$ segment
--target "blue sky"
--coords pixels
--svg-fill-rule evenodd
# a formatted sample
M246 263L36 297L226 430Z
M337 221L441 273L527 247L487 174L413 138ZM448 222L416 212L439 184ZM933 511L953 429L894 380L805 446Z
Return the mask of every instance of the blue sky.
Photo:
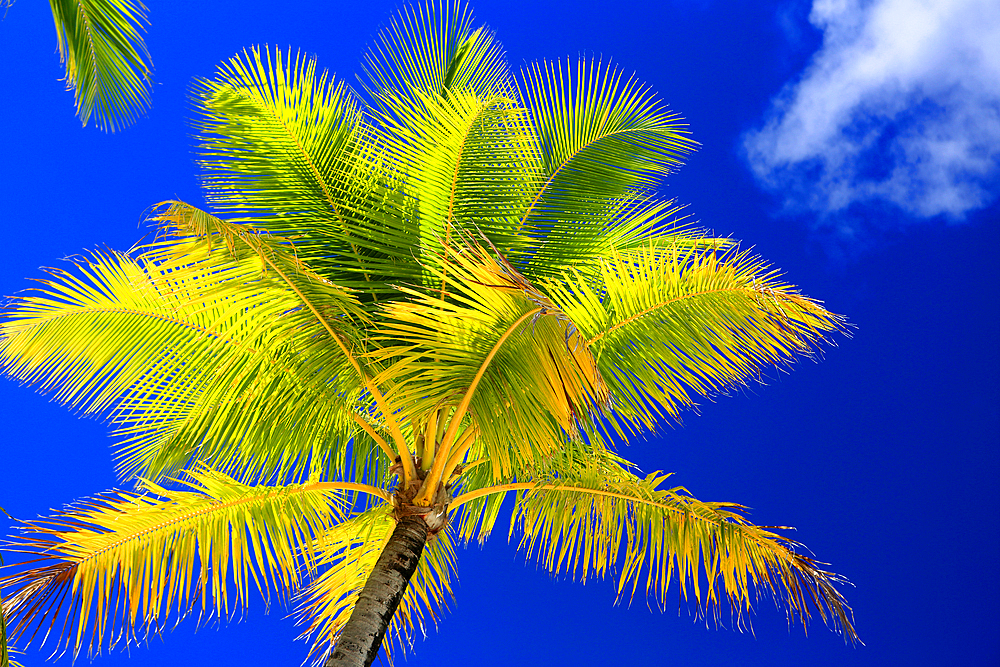
M748 504L757 523L797 526L795 537L855 584L845 589L865 645L852 648L814 622L807 637L767 600L758 605L751 633L704 626L682 609L650 610L642 599L617 607L611 582L556 580L530 562L499 531L485 547L460 550L456 600L442 622L401 664L624 664L773 665L996 664L1000 656L997 568L1000 564L1000 390L1000 261L1000 9L990 0L757 2L623 0L609 3L474 1L475 16L497 33L514 71L535 60L583 55L609 58L644 81L688 121L702 147L664 189L706 227L741 240L782 269L789 280L857 325L853 338L839 338L820 364L804 362L743 393L706 403L679 428L665 427L623 451L645 470L666 469L699 498ZM156 68L152 110L136 126L112 136L80 128L63 87L48 6L21 0L0 23L0 126L4 127L0 168L0 218L8 249L0 266L0 293L18 292L44 267L88 248L128 248L144 234L143 213L154 203L175 197L200 204L191 136L188 88L193 77L210 77L219 62L256 43L303 49L339 76L353 82L363 50L399 4L380 0L359 3L151 2L149 44ZM0 507L27 519L115 484L106 426L78 418L31 390L3 380L0 384L0 447L5 462ZM256 606L223 627L199 629L189 619L150 645L99 657L97 664L241 663L299 664L307 653L285 611ZM39 664L46 653L30 652L24 664Z

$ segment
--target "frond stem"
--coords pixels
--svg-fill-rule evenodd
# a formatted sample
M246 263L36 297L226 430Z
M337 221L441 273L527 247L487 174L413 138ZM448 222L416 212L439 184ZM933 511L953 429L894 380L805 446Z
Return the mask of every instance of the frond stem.
M448 459L444 469L442 480L449 480L460 463L464 459L479 433L479 427L472 425L466 431L456 445L454 453Z
M303 486L303 489L336 490L348 490L357 491L381 498L388 503L392 503L392 496L385 491L376 487L360 483L346 482L315 482Z
M385 439L381 437L363 417L355 413L351 415L355 422L373 439L382 451L388 458L390 462L395 459L396 453L388 444Z
M606 330L596 335L585 342L586 346L590 346L616 330L629 324L655 311L677 302L695 297L728 292L739 292L744 290L744 287L728 287L719 289L694 292L678 297L660 302L612 326Z
M625 500L673 511L678 511L676 507L649 499L603 490L581 487L554 485L541 485L531 482L513 483L480 489L463 494L453 499L449 504L449 510L456 508L468 502L484 496L512 491L537 489L547 491L574 492L583 492L588 494Z
M460 424L467 410L478 385L484 374L486 369L500 348L514 331L528 318L543 310L540 306L525 313L512 324L499 338L481 365L452 416L448 429L440 445L431 470L425 481L424 487L414 501L418 505L428 505L435 492L437 486L442 480L442 476L452 445L455 441Z

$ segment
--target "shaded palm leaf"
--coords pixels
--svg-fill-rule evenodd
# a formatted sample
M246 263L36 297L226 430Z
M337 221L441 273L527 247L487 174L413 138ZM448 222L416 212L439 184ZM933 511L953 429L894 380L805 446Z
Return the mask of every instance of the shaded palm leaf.
M134 0L50 0L58 41L61 60L66 64L66 85L75 91L77 114L85 127L93 115L100 129L112 132L132 124L149 105L151 66L149 54L140 32L147 23L146 10L142 3Z
M278 233L295 234L297 253L313 267L341 284L378 283L365 288L382 288L380 266L385 254L348 220L355 154L365 154L369 131L353 93L341 82L336 82L324 72L318 73L316 60L302 55L253 49L221 65L216 79L199 81L196 90L203 117L195 124L201 134L200 153L208 199L216 210L241 217Z
M162 630L169 616L179 619L198 606L200 614L227 616L235 609L246 606L251 585L257 588L266 601L299 588L301 575L315 565L314 539L342 518L345 491L332 485L247 486L211 469L196 467L179 483L188 490L169 489L144 481L141 494L115 490L81 502L49 518L26 522L23 535L11 543L12 550L28 555L28 568L0 580L0 586L13 590L4 603L4 614L14 625L12 636L33 638L42 630L42 644L53 629L57 652L71 648L75 657L88 635L92 654L123 640L127 643ZM232 600L229 584L233 584L236 594Z
M300 623L309 625L300 637L312 640L311 656L318 659L335 644L339 631L347 620L365 583L395 526L390 505L372 509L342 522L324 533L318 541L317 548L322 551L320 566L330 567L302 593L297 614ZM427 622L437 622L438 614L447 609L448 598L452 598L451 575L455 568L455 554L448 531L443 531L430 539L425 547L415 574L411 579L383 643L386 653L391 656L392 640L401 648L410 645L418 627L423 634Z
M395 113L381 117L381 142L401 173L407 174L403 188L415 204L413 214L420 233L420 252L435 251L442 244L449 245L456 228L480 229L502 247L516 246L520 241L513 233L538 163L523 110L511 98L499 96L482 98L468 88L451 91L447 99L418 92L410 99L384 97L383 102Z
M665 201L638 192L609 201L598 217L602 222L595 224L597 219L585 220L576 224L568 222L560 227L561 231L551 233L531 246L532 262L522 267L526 275L539 282L558 280L568 271L578 273L597 290L603 290L602 267L618 253L653 247L658 252L675 253L680 249L725 249L734 244L730 240L716 237L686 221L687 216L681 215L684 208L672 200ZM560 242L560 234L568 234Z

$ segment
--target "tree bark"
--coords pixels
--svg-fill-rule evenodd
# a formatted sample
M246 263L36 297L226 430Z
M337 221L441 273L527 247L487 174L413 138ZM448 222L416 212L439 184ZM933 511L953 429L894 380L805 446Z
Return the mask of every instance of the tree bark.
M323 667L368 667L377 656L389 624L406 590L409 581L417 568L428 534L428 527L422 517L410 515L401 518L366 582L352 613L342 630L336 645Z

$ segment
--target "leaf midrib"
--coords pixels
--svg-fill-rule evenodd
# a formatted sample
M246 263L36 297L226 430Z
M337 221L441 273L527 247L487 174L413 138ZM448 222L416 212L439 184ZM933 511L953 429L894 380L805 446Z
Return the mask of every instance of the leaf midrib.
M617 330L654 312L671 304L687 299L714 294L730 292L735 293L746 291L746 288L741 286L723 288L712 290L706 290L694 292L660 302L635 314L616 324L586 341L588 347Z

